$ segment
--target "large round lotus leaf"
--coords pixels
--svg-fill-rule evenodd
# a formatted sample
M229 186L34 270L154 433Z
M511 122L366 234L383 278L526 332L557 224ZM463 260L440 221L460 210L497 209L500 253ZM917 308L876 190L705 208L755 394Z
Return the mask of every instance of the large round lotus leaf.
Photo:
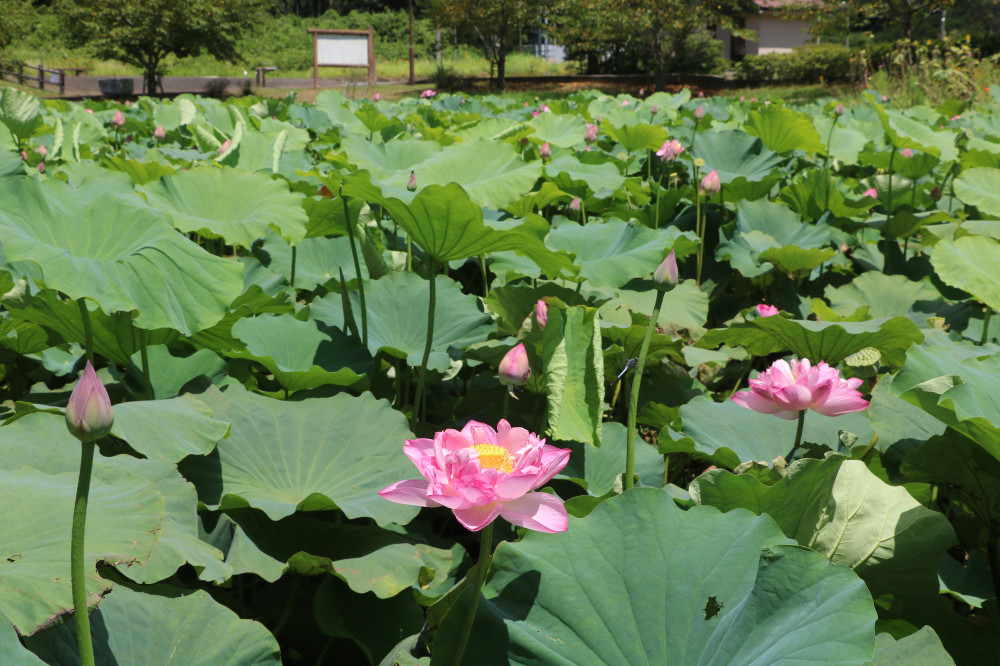
M767 148L778 153L800 150L809 153L823 152L825 148L810 116L805 113L786 107L775 105L769 105L761 109L751 110L743 127L748 134L759 137Z
M346 236L335 238L307 238L295 246L294 255L293 250L287 243L271 233L259 252L267 255L268 267L289 279L294 256L295 272L295 288L303 290L312 290L333 280L339 280L341 270L345 279L351 281L356 278L351 247L351 239ZM366 264L359 250L359 263L364 280L369 277ZM340 200L333 203L343 213Z
M535 130L534 136L540 141L549 143L553 146L566 147L576 145L584 141L586 132L586 124L581 116L574 114L541 113L527 124Z
M418 366L421 361L427 333L427 315L429 308L429 282L414 274L394 272L382 279L366 284L366 304L368 311L368 348L373 357L383 348L405 358L410 366ZM438 276L436 280L436 301L432 350L429 366L442 370L448 368L449 358L446 350L451 346L462 348L486 340L493 328L490 316L480 311L477 297L462 293L459 285L448 277ZM313 302L311 310L312 318L344 330L344 319L341 295L332 294ZM355 322L360 326L361 305L357 291L350 294Z
M138 452L149 458L177 462L187 455L206 454L214 448L217 441L226 436L229 426L228 422L213 418L209 409L195 397L188 394L171 399L127 402L115 406L115 420L111 433L126 441Z
M603 224L590 224L583 226L572 224L564 224L550 233L546 243L551 249L568 251L576 254L575 262L581 266L580 274L594 287L619 287L635 278L648 276L656 269L676 241L679 233L676 227L654 230L642 225L627 223L620 220L612 220Z
M376 180L384 182L400 173L406 174L401 186L406 185L411 170L415 170L422 163L441 150L439 145L431 141L397 140L381 143L369 142L365 136L351 133L344 135L342 145L348 160L360 169L369 171Z
M1000 243L986 236L964 236L953 240L945 238L935 245L931 254L931 262L941 281L948 285L965 291L994 310L1000 310L1000 278L995 269L1000 263Z
M402 452L403 441L413 437L404 416L384 400L376 400L369 392L357 397L346 394L294 402L282 401L247 392L235 384L222 393L212 389L199 397L209 405L216 417L232 420L231 436L219 444L214 455L188 458L180 464L182 473L195 484L202 502L224 509L252 506L263 511L274 521L298 511L341 509L348 518L373 517L380 525L389 522L406 523L416 515L418 508L388 502L377 495L377 491L397 481L414 477L413 465Z
M888 275L874 270L860 275L849 284L836 288L828 286L824 294L830 302L831 309L843 316L849 316L862 307L867 307L870 315L877 318L905 316L918 301L933 301L940 300L940 294L925 282L912 281L901 275Z
M742 176L749 181L761 181L784 161L778 154L764 147L760 139L737 130L699 132L695 137L691 154L696 158L705 159L705 165L700 172L705 173L713 169L717 171L721 183L726 184Z
M684 512L661 490L637 488L602 503L585 518L570 517L569 530L558 534L529 533L522 542L498 546L464 661L471 664L603 664L629 666L676 664L722 665L795 663L858 664L872 658L876 612L864 583L847 567L831 566L820 554L790 544L770 518L739 511L724 514L702 506ZM436 635L431 664L450 663L451 637L464 620L463 603L453 609Z
M179 234L133 192L119 188L113 180L90 179L76 189L57 179L16 181L0 180L0 243L9 260L37 263L45 286L61 291L73 299L93 298L105 312L138 310L135 324L146 329L171 328L189 335L217 323L243 288L242 265L213 256Z
M165 513L160 539L148 560L136 564L130 561L117 565L123 574L139 583L155 582L171 577L186 561L192 565L202 579L221 583L230 577L231 571L223 564L221 552L199 538L196 490L180 476L173 464L161 461L134 458L124 455L109 457L95 455L93 478L110 486L118 484L121 480L136 477L151 484L162 495ZM76 440L68 433L63 416L46 413L34 413L21 418L0 429L0 467L9 470L30 467L50 475L76 474L79 467L79 447ZM88 543L90 538L91 523L88 517ZM117 413L124 404L116 406ZM121 417L116 414L116 424Z
M643 123L635 124L627 124L621 127L605 123L603 128L607 134L621 145L626 151L657 150L667 138L668 134L664 128Z
M665 453L677 451L705 453L713 457L718 465L732 468L743 462L754 461L769 463L779 456L786 456L793 446L797 424L795 420L784 420L773 415L759 413L729 401L717 403L707 397L698 397L680 407L680 417L684 423L680 433L663 432L659 442L661 451ZM861 442L869 442L873 435L865 412L856 412L835 417L829 417L810 411L805 416L803 441L826 445L835 451L839 445L838 434L841 430L855 434Z
M289 192L287 184L262 174L247 171L206 166L166 176L140 189L148 199L150 206L167 215L176 228L184 232L196 232L204 236L224 238L228 243L249 249L255 240L266 236L272 229L294 244L305 236L307 217L301 205L301 196Z
M833 456L823 461L807 459L795 462L781 481L771 486L765 485L751 475L738 475L716 470L702 475L690 485L691 496L697 503L713 506L723 511L742 508L771 516L788 536L822 554L834 563L850 567L874 589L899 595L922 594L933 597L939 591L938 568L942 555L956 543L955 533L944 514L924 507L904 488L889 485L874 475L862 461L848 460L842 456Z
M15 471L0 471L0 536L3 552L0 562L0 607L21 635L33 633L72 606L69 557L71 523L77 479L77 473L50 475L25 467ZM97 573L95 563L99 561L121 563L146 561L160 537L160 527L164 514L163 496L149 484L137 478L122 478L112 486L93 479L90 490L87 522L85 574L89 605L96 606L102 594L112 586Z
M1000 216L1000 169L988 167L981 167L963 170L960 176L954 180L954 189L956 197L964 203L975 206L982 212L991 216Z
M164 585L148 588L148 594L119 585L107 597L99 609L90 616L96 664L103 666L121 665L140 666L190 666L196 664L235 664L250 666L257 664L280 664L280 648L274 636L259 622L242 619L202 590L183 590ZM26 640L28 647L50 664L78 664L75 623L68 622Z
M315 321L301 321L289 314L265 315L240 319L233 326L232 335L246 344L246 350L229 352L232 357L255 360L270 370L283 388L291 392L328 385L355 387L366 383L366 374L371 372L371 358L363 347L352 338L336 330L327 330Z
M6 619L0 617L0 661L7 666L41 666L45 663L22 645L14 628Z
M582 183L600 198L606 198L623 185L625 178L614 163L604 161L600 162L584 162L581 158L568 153L563 153L558 155L545 165L545 172L548 178L562 189L572 190L575 183ZM606 159L601 157L596 157L592 159Z

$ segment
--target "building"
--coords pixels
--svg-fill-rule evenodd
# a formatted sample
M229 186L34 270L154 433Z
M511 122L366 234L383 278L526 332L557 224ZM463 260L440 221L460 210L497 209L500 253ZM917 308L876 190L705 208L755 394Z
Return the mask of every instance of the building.
M757 14L749 14L740 19L741 26L757 32L756 41L736 37L726 30L716 30L716 37L723 42L725 56L733 60L740 60L747 55L761 55L771 53L784 53L791 52L793 48L807 44L814 39L808 34L813 22L794 10L810 0L755 0L758 10Z

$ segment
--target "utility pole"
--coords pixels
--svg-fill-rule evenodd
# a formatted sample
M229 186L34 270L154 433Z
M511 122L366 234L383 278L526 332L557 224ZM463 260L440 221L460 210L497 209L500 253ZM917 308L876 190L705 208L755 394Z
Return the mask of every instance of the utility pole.
M413 27L413 0L409 0L408 6L409 12L409 83L411 84L415 83L414 62L414 50Z

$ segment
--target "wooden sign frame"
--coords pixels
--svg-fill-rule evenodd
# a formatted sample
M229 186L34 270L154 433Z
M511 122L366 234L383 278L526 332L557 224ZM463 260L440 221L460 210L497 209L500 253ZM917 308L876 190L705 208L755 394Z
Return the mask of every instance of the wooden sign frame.
M368 26L367 30L344 30L311 28L307 31L312 35L313 43L314 76L313 78L314 88L318 88L318 70L320 66L333 67L364 67L368 69L368 84L373 87L376 82L376 59L373 47L373 31L372 26ZM342 45L360 41L356 38L363 36L367 38L367 49L365 62L350 62L352 56L346 55L340 59L337 55L330 57L320 52L326 50L320 47L320 40L327 43L335 49L338 45L338 40ZM342 59L346 62L338 62L328 61ZM337 40L338 35L348 39Z

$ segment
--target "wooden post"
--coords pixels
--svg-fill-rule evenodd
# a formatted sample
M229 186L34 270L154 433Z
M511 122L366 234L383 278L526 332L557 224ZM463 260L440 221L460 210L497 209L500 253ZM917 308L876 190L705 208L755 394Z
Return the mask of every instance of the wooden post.
M376 57L374 52L373 39L373 28L370 24L367 29L368 35L368 51L369 73L369 86L372 87L376 84Z
M314 89L318 88L318 47L317 42L318 38L318 34L314 32L312 35L313 39L313 49L314 71L314 85Z
M45 80L45 70L43 66L40 66L36 68L38 75L37 79L39 84L39 89L44 91L45 87L44 88L45 83L44 78Z
M59 70L59 89L60 95L65 94L65 85L66 75L65 70Z
M18 63L18 82L21 86L22 85L24 84L24 80L23 69L24 67L22 63Z

